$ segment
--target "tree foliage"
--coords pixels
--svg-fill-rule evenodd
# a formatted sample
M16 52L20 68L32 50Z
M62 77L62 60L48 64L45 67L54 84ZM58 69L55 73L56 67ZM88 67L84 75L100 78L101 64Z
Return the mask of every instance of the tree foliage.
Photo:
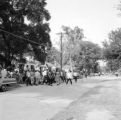
M34 53L36 58L44 63L46 55L45 48L48 44L51 45L50 37L49 34L50 30L49 26L47 22L50 18L50 14L49 13L45 8L46 4L47 4L45 0L0 0L0 29L4 30L5 31L0 31L0 43L1 41L0 48L0 53L1 53L8 59L13 59L13 57L18 56L20 56L19 57L23 55L23 53L27 52L28 48L28 44L32 46L32 50ZM25 21L26 18L28 20L30 24L26 24ZM8 34L11 33L21 37L19 37L16 37L14 35ZM26 41L28 40L24 40L27 39L31 40L32 42ZM19 38L22 37L26 39L23 39ZM39 45L42 44L43 44L43 46ZM37 43L32 43L35 42Z
M59 65L60 63L60 51L58 51L55 47L51 47L51 48L48 52L47 57L46 61L47 59L47 62L49 62L53 64L55 63L55 60Z
M64 55L63 60L63 64L69 64L70 59L71 59L78 53L79 49L79 45L83 38L84 37L83 30L78 27L74 27L74 29L71 28L67 26L62 26L63 31L65 34L63 36L63 57Z
M80 50L78 56L75 58L78 58L77 61L76 65L78 66L79 63L79 67L81 70L84 69L90 74L90 72L97 73L95 72L99 72L98 69L98 60L102 59L101 58L101 49L98 45L88 41L82 41L82 43L80 45Z
M88 41L84 41L83 39L84 37L83 30L78 27L76 27L73 29L72 29L69 27L64 26L63 29L63 30L65 34L66 32L64 41L63 45L64 53L63 52L64 60L64 64L70 64L70 58L71 60L71 61L74 67L78 68L79 70L83 70L85 69L88 73L93 72L97 72L98 66L98 62L97 62L101 57L101 49L98 45Z
M121 66L121 61L120 63L121 57L121 28L118 29L114 31L111 31L109 34L109 39L108 41L104 41L103 45L104 47L103 51L103 55L104 59L108 61L108 67L111 68L109 69L113 71L119 69Z

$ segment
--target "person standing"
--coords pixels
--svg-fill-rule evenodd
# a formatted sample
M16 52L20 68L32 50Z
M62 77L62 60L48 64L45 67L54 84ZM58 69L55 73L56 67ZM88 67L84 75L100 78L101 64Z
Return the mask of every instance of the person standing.
M7 70L3 68L1 71L1 77L0 82L1 84L4 80L5 77L6 79L7 75Z
M72 86L72 80L73 78L71 70L70 69L67 73L67 79L66 84L68 84L69 80Z
M7 70L3 68L1 71L2 78L6 78L7 76Z
M57 85L60 85L61 81L59 69L56 70L55 80Z
M29 69L26 73L26 78L27 76L26 81L26 85L27 87L30 83L30 79L31 75Z
M0 79L2 76L1 72L2 70L2 66L0 64Z
M36 81L35 79L35 85L38 85L40 81L40 73L37 69L35 73L35 77Z
M35 79L35 74L33 68L30 73L30 79L31 85L34 85Z
M44 69L42 73L42 78L43 84L46 83L47 85L47 70Z
M76 83L78 78L78 73L74 71L73 76Z

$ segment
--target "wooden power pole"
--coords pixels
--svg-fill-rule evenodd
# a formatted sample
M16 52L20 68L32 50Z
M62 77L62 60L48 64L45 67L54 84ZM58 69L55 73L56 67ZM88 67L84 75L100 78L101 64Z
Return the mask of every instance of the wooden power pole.
M58 33L56 33L60 35L60 62L61 70L62 72L63 64L63 44L62 46L63 33L62 32Z

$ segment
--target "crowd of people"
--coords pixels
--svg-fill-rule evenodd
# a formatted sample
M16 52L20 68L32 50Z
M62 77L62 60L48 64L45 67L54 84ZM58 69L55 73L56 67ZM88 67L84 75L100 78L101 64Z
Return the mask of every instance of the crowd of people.
M76 83L79 76L77 72L73 72L70 70L66 71L58 69L60 68L53 69L50 67L42 67L35 69L34 67L30 68L27 65L23 70L18 68L12 69L10 69L10 67L5 69L4 67L0 67L0 77L5 78L15 78L17 82L17 83L22 84L26 84L26 86L32 85L30 86L36 85L40 85L38 84L45 85L43 84L51 85L55 84L60 85L62 83L70 84L69 83L69 81L71 85L72 84L72 80L75 80Z

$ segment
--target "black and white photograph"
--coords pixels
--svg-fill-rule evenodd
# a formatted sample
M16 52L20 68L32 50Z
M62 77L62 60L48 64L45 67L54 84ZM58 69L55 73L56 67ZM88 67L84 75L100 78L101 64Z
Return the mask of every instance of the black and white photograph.
M0 120L121 120L121 0L0 0Z

